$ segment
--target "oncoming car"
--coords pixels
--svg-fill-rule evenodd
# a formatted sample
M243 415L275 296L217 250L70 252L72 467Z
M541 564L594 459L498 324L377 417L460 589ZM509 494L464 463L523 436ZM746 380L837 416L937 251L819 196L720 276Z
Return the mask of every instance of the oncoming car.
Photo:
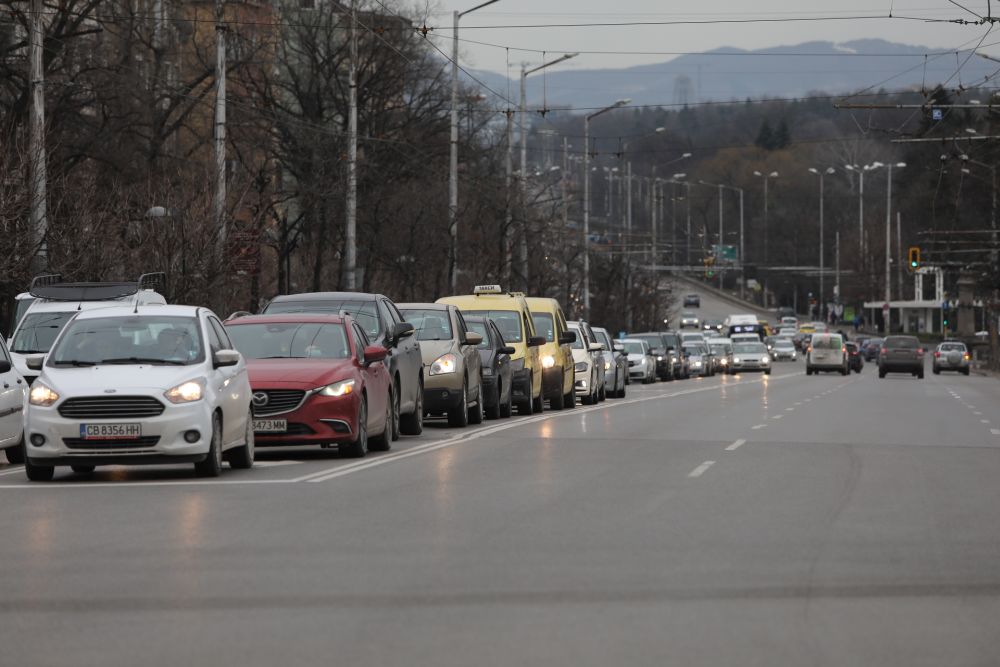
M52 480L55 466L70 466L76 473L89 474L99 465L130 464L193 463L199 476L219 476L224 458L235 468L251 468L255 460L250 383L244 358L234 349L219 319L206 308L182 306L148 306L140 308L112 307L79 312L63 329L47 358L36 356L27 358L28 367L41 372L30 391L25 418L25 470L30 481Z
M762 371L769 376L771 372L771 359L765 344L761 342L741 342L733 340L733 371L737 373L751 371Z
M570 346L576 335L568 329L565 317L558 301L551 298L530 297L526 299L537 336L546 340L538 349L542 368L543 397L548 400L552 409L571 408L575 406L573 357Z

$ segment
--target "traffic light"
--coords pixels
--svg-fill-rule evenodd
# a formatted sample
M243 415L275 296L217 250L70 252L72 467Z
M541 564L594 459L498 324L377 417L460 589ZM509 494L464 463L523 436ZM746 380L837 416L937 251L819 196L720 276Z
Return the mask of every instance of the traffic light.
M912 271L919 268L921 260L920 255L920 247L910 247L908 257L909 255L909 270Z
M714 268L715 258L711 256L704 258L703 262L705 266L705 272L704 274L706 278L710 278L714 276Z

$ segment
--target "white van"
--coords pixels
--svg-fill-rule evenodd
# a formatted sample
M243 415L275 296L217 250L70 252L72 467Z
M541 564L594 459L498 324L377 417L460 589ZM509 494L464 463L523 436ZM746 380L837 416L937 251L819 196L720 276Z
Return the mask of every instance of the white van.
M28 370L25 359L29 356L47 353L64 326L77 312L119 305L166 305L166 298L156 289L165 286L165 273L143 274L136 282L54 282L34 279L29 293L33 300L18 323L11 337L10 350L12 360L15 367L29 385L37 376L37 372Z

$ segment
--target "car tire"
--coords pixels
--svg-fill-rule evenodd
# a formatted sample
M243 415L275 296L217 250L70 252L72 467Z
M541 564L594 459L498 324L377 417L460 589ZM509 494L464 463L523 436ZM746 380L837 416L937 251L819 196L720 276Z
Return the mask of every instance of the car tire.
M550 408L553 410L560 410L564 409L565 405L565 396L561 392L561 388L549 399L550 403Z
M532 400L532 407L534 412L539 414L543 412L544 408L544 398L540 390L538 397Z
M607 400L606 384L601 384L598 393L598 402L603 402Z
M513 410L512 388L508 392L507 402L500 401L500 418L511 418ZM502 384L498 383L498 396L502 396Z
M572 409L576 407L576 402L575 389L571 388L569 392L563 396L563 401L564 409Z
M448 410L447 415L449 426L459 428L463 428L467 426L469 422L469 408L467 396L468 386L464 381L460 391L460 399L457 405Z
M887 372L881 369L879 371L879 378L881 379L885 378Z
M769 368L768 370L764 371L765 375L771 375L771 371L772 372Z
M338 452L340 456L352 458L362 458L368 453L368 438L367 419L368 415L367 402L366 398L362 396L358 411L357 426L357 434L355 439L351 442L343 443L338 446Z
M30 458L26 456L24 463L26 476L29 481L52 481L54 474L54 466L35 465Z
M486 419L491 420L497 420L501 415L501 403L502 387L499 378L497 382L496 399L494 403L484 406L484 411Z
M845 368L840 371L840 372L842 376L846 376L849 375L849 369Z
M421 378L418 384L418 389L413 412L400 417L400 432L405 435L417 436L421 434L423 430L423 383Z
M813 370L809 367L807 366L806 370L806 374L807 376L811 376L813 374Z
M229 457L229 463L231 468L236 469L252 469L255 459L255 436L253 428L253 416L252 411L248 414L247 423L245 431L244 444L230 452Z
M933 368L932 366L932 373L936 375L938 375L940 374L940 370L938 367L934 366Z
M222 466L222 429L221 416L217 412L212 415L212 432L210 441L209 450L204 460L194 464L196 474L200 477L217 477L221 474Z
M924 379L924 374L925 376L923 369L916 374L917 379Z
M9 463L14 464L20 464L24 462L25 458L25 452L23 434L20 443L5 450L6 457Z
M966 368L962 371L965 376L969 376L970 374L970 369L968 368Z
M93 473L96 469L96 465L72 465L71 468L74 473L81 475L89 475Z
M470 424L477 425L482 423L484 418L483 397L483 393L482 384L480 383L478 387L476 405L470 408L468 420Z
M626 385L624 382L621 388L617 393L616 396L618 398L625 398L626 396Z
M394 393L391 389L387 399L387 403L385 425L383 432L378 435L369 437L368 442L369 451L387 451L391 448L392 424L396 407L394 397Z
M393 418L391 424L391 441L398 441L401 434L401 428L400 424L401 420L400 408L401 396L398 380L393 382L392 393L392 399L394 403L393 414Z

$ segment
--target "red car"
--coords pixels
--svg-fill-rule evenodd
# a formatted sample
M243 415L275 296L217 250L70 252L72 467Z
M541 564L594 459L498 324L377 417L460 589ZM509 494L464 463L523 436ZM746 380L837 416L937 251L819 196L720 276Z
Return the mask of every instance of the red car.
M392 385L384 362L387 352L384 347L370 345L364 330L349 316L290 314L245 316L226 322L226 328L233 343L247 361L252 392L255 437L257 446L311 445L336 446L340 454L361 458L369 451L388 450L394 431L392 425L399 416L393 414L395 403L391 398Z

